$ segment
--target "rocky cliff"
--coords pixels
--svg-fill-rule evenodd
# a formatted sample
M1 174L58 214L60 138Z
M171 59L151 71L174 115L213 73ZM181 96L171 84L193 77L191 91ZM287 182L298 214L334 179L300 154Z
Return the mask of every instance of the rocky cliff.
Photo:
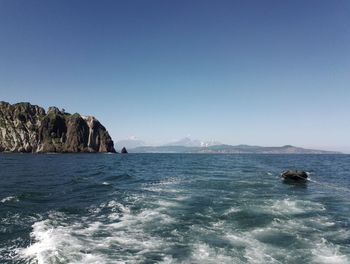
M82 116L78 114L67 114L64 110L60 110L56 107L50 107L47 112L41 107L27 103L10 104L5 102L0 102L0 152L46 152L115 152L114 145L112 140L104 126L98 120L91 116Z

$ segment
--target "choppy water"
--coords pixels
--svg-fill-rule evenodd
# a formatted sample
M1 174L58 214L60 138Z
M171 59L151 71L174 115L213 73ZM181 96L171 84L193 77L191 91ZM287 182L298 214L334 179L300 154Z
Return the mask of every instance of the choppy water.
M176 154L81 155L29 155L12 154L0 156L0 263L328 263L350 263L350 155L230 155ZM297 168L304 169L311 173L311 182L300 185L284 184L279 177L280 172L287 168Z

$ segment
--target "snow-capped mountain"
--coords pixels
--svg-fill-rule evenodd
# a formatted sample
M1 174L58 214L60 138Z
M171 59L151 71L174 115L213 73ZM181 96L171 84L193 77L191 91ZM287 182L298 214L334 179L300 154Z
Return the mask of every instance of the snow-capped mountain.
M221 143L217 141L213 140L206 141L202 141L197 139L192 139L188 137L186 137L177 141L171 142L163 146L176 146L195 147L207 147L215 145L220 145Z

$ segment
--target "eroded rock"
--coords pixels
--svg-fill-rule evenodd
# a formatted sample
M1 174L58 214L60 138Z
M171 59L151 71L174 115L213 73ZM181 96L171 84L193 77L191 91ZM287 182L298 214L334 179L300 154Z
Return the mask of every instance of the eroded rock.
M298 170L288 170L284 172L283 171L282 175L281 175L283 179L287 180L304 181L308 178L308 174L304 171Z
M56 107L50 107L46 114L44 109L38 106L27 103L10 104L5 102L0 102L0 152L6 151L9 152L115 152L114 145L112 140L104 126L95 118L91 116L84 117L76 113L72 115L67 113L63 110L60 110Z

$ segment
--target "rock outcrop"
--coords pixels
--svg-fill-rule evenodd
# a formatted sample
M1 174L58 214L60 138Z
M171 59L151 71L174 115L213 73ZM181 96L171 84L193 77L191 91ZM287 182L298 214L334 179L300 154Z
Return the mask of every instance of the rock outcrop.
M98 120L91 116L82 116L76 113L72 114L67 113L63 110L60 110L56 107L49 107L47 112L41 107L27 103L10 104L5 102L0 102L0 152L31 152L35 153L48 152L115 152L114 145L112 140L104 126Z
M121 151L121 154L128 154L128 152L124 146Z
M305 171L293 170L288 170L284 172L283 171L282 175L281 175L284 180L290 180L301 181L305 181L308 177L307 173Z

